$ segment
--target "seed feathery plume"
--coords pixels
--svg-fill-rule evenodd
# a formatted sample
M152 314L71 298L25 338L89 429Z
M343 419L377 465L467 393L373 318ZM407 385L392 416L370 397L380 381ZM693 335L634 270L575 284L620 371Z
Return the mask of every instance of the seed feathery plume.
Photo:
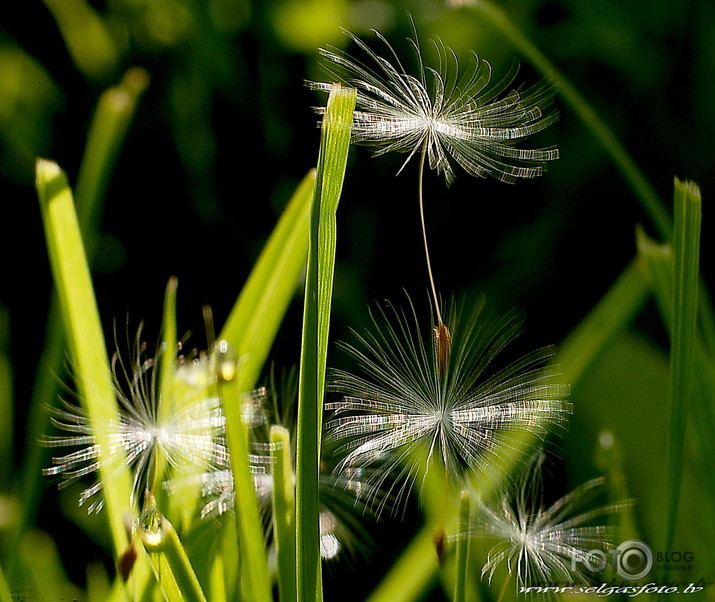
M589 572L584 561L592 550L608 551L614 547L613 542L617 535L616 527L589 524L599 517L617 512L630 505L630 501L615 502L584 512L578 511L603 491L604 478L596 478L582 484L546 508L541 502L541 465L544 459L543 454L537 454L523 474L511 487L507 486L493 501L487 503L477 499L476 519L468 535L498 542L489 550L481 575L488 575L490 583L498 566L505 565L509 575L517 574L517 587L558 583L589 582Z
M565 422L570 406L567 401L568 387L554 383L554 372L548 363L553 353L548 349L537 350L500 369L494 367L495 361L516 335L518 324L513 315L495 323L486 317L480 303L470 312L463 312L453 303L448 320L454 334L447 354L442 357L439 343L421 327L414 307L410 301L409 310L400 310L390 303L372 314L374 330L357 336L357 346L343 344L343 348L358 362L360 374L337 370L332 372L329 389L344 395L340 400L327 403L325 408L336 413L326 424L327 441L340 441L345 454L337 469L374 467L369 479L375 487L392 492L396 502L409 492L420 474L423 479L432 461L442 466L450 482L461 481L468 474L499 462L503 453L512 447L512 438L516 432L526 430L543 439L549 429Z
M336 463L334 450L328 445L323 447L323 457L318 484L321 503L319 518L321 558L328 561L370 546L372 540L364 524L364 519L374 515L373 504L386 505L387 501L365 481L366 471L347 468L336 472L332 470ZM272 497L274 484L272 452L274 445L269 439L270 426L278 424L289 430L291 443L291 464L295 466L295 403L297 399L297 382L293 371L283 375L280 385L271 376L271 387L261 389L260 404L262 419L254 421L251 436L250 464L256 494L269 541L271 536ZM204 504L201 510L201 518L215 518L233 510L235 502L234 480L231 471L226 468L213 467L200 474L182 480L176 479L166 482L165 487L171 492L186 486L192 487L198 482ZM292 478L295 486L295 473Z
M492 65L472 53L466 70L460 76L457 55L439 39L432 40L438 56L438 67L425 66L417 36L408 39L416 54L418 65L417 76L408 74L394 49L382 34L374 32L385 48L388 58L383 57L351 32L343 31L363 52L368 62L363 62L334 47L321 48L320 53L326 60L325 68L333 79L357 89L357 102L352 133L354 142L377 147L376 156L393 151L409 153L404 165L417 153L426 152L430 168L443 175L449 185L455 176L450 158L472 176L491 177L507 182L540 176L547 161L558 159L558 150L553 147L528 149L516 146L520 141L554 123L558 117L556 112L548 110L553 96L553 87L543 80L529 88L510 88L519 69L516 63L501 81L491 85ZM309 87L329 93L330 83L309 81Z
M47 437L40 442L51 447L69 447L77 450L52 458L52 466L43 470L44 475L62 477L59 487L63 488L99 470L99 446L94 432L100 428L109 432L110 454L132 469L133 483L130 504L138 504L146 491L152 491L161 476L159 467L171 467L176 471L188 472L202 470L208 465L228 466L228 454L224 440L225 421L218 396L198 394L196 389L188 385L180 398L168 399L159 391L156 358L147 356L140 326L132 344L127 343L129 362L117 351L112 358L113 385L120 409L118 422L109 424L93 424L84 409L77 404L63 401L62 408L52 408L52 423L69 435ZM90 501L88 512L96 512L102 509L101 482L97 481L82 491L79 498L80 507ZM184 378L180 369L176 378ZM160 349L157 357L167 351Z
M510 88L518 70L517 63L499 83L491 84L492 66L472 53L466 70L460 76L457 55L439 39L432 40L439 60L436 68L425 65L417 35L408 39L416 54L418 67L416 76L408 73L390 43L378 31L374 32L385 48L388 59L381 56L354 34L343 31L363 53L367 60L361 61L334 47L321 49L327 71L334 80L356 88L357 96L352 131L353 142L374 146L376 156L393 151L408 153L400 172L414 155L419 155L418 196L425 255L436 317L435 333L442 341L444 350L448 350L451 333L443 319L430 258L423 199L423 178L425 163L439 174L443 174L448 186L455 177L453 163L459 165L471 176L490 177L509 183L542 175L547 162L559 158L556 147L524 148L518 146L525 138L546 128L557 120L558 114L550 109L554 88L544 80L528 88ZM322 82L307 82L313 89L329 93L332 84ZM317 108L318 114L324 114L325 108Z

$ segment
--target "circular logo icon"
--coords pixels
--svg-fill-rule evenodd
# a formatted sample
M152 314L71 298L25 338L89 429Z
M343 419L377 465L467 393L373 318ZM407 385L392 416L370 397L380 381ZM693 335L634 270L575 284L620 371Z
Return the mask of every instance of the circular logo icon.
M619 576L625 579L636 581L645 577L651 570L653 566L653 554L651 548L643 542L638 540L629 540L620 544L615 552L616 564L616 570Z

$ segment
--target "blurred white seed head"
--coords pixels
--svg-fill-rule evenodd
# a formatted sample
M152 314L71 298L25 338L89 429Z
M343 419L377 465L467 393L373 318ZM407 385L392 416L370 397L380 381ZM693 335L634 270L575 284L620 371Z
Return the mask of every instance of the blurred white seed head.
M98 425L93 423L84 409L76 404L64 401L61 408L52 410L52 423L68 435L46 437L41 443L52 447L75 448L72 452L52 458L52 467L44 469L44 475L61 477L60 489L100 470L99 447L95 434L100 427L109 433L110 455L131 469L133 477L131 504L138 504L145 491L151 491L162 476L157 471L171 467L173 471L186 474L204 470L209 466L228 466L228 455L224 440L225 421L219 398L210 394L204 376L188 375L186 365L177 370L172 396L159 391L156 361L161 354L163 361L175 361L161 348L156 358L146 355L146 345L142 341L140 327L133 342L126 345L129 354L116 352L112 361L113 383L119 410L119 420L115 423ZM80 505L88 504L88 512L99 511L103 504L100 480L82 491L79 500Z
M384 47L386 57L381 56L355 35L345 32L366 57L364 61L333 47L321 49L327 71L334 80L357 88L357 108L354 115L353 138L355 142L377 147L376 155L394 151L408 153L405 164L425 147L430 168L443 173L448 184L454 179L453 161L471 175L482 177L491 176L506 182L540 176L547 162L558 158L557 148L521 148L516 144L556 122L557 113L549 110L554 90L547 82L541 82L529 88L510 88L518 70L518 64L499 82L491 85L492 67L472 52L466 69L460 76L457 55L439 39L432 41L438 57L438 67L426 67L417 37L408 40L415 50L418 66L416 75L409 74L391 45L378 31L374 32ZM308 82L313 89L329 92L331 83Z
M425 475L432 461L443 465L450 483L461 482L467 474L499 463L503 453L512 447L512 438L517 432L528 431L541 440L551 428L564 424L570 409L567 386L554 384L554 373L549 364L552 354L548 349L536 351L502 368L494 367L497 359L516 334L518 326L513 316L495 322L484 316L480 304L470 312L460 312L454 304L448 313L447 324L452 334L450 353L441 355L434 342L432 320L425 321L424 329L411 302L405 312L389 304L373 313L373 330L357 337L357 345L342 345L358 363L360 374L337 370L331 374L330 388L344 396L325 405L336 414L326 425L327 441L340 441L344 456L337 470L372 468L366 479L372 490L390 491L396 502L409 492L419 475Z
M490 581L499 566L505 566L510 575L517 573L517 587L558 583L588 582L591 577L584 560L593 549L605 552L614 547L617 531L613 526L594 524L594 519L620 511L631 502L625 501L612 503L589 510L581 511L585 506L603 491L604 479L598 478L587 481L546 508L541 501L541 465L544 458L543 454L537 454L519 479L505 488L490 503L477 499L476 517L468 535L477 537L482 541L495 542L482 569L482 576L487 575Z
M337 461L332 447L328 443L323 445L323 457L318 484L320 500L320 549L322 559L328 561L371 545L371 538L364 524L364 519L373 516L371 503L383 504L387 502L365 477L369 471L348 468L338 471L332 471ZM261 412L264 420L254 421L251 436L250 466L256 495L263 515L269 541L272 525L271 517L274 482L272 453L277 445L269 441L270 426L278 423L290 432L292 463L295 467L295 403L297 399L297 384L294 373L283 374L282 382L277 383L272 379L271 387L261 389ZM172 480L164 484L172 492L184 486L194 487L198 481L204 502L201 511L201 518L216 518L234 509L235 495L233 475L229 469L214 468L192 477L188 480ZM293 486L297 483L294 471L292 475Z

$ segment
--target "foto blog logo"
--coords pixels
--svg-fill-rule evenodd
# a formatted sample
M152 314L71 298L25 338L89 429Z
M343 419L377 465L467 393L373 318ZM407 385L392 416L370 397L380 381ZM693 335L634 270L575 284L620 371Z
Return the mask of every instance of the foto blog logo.
M622 543L616 548L607 552L597 549L591 550L581 555L572 558L572 570L577 570L577 564L582 564L593 573L599 573L606 569L610 563L621 578L631 581L637 581L647 576L653 568L654 558L653 552L647 544L638 540L629 540Z

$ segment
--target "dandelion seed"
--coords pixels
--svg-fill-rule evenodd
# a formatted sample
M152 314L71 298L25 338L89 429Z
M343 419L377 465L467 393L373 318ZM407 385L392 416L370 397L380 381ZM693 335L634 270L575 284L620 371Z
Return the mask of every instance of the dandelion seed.
M133 485L130 503L138 504L145 491L152 491L160 476L159 467L170 466L181 472L204 470L208 465L228 466L228 454L224 441L225 421L218 396L205 395L206 388L184 387L185 393L181 398L166 399L158 389L155 357L146 357L146 346L141 341L141 327L130 350L131 359L128 365L117 352L112 361L113 382L120 409L118 423L94 425L83 408L75 404L63 401L63 409L53 409L52 423L70 435L48 437L41 443L53 447L75 447L75 451L52 459L53 466L42 471L46 476L61 476L60 489L98 471L100 467L99 445L94 434L99 427L109 432L110 455L132 469ZM104 503L100 495L102 486L99 480L82 491L78 504L83 505L92 500L88 507L89 513L99 511ZM185 371L176 378L183 379Z
M319 478L319 494L321 501L319 516L321 558L332 561L343 551L353 552L358 547L367 547L371 540L360 517L366 514L371 515L370 508L365 499L378 499L356 471L346 471L342 474L322 473ZM229 469L219 470L210 470L189 479L193 483L200 481L202 499L206 500L201 510L202 519L216 518L234 509L235 495L233 475ZM251 454L251 466L256 494L263 516L263 521L270 541L272 520L271 522L273 481L269 451L266 446L262 453ZM191 483L172 481L164 484L173 493L180 487Z
M430 168L444 175L449 184L455 176L450 158L470 175L482 177L491 176L506 182L539 176L547 162L558 158L558 150L553 147L530 149L516 147L517 143L554 123L558 114L548 111L553 93L551 86L543 81L527 89L509 89L519 68L515 66L504 79L490 87L492 66L472 52L468 67L460 77L457 55L439 39L433 42L438 55L438 68L425 66L417 37L408 40L415 50L418 63L417 77L407 73L392 46L379 32L374 31L390 58L382 57L356 36L346 30L346 34L362 50L368 60L366 64L335 48L320 49L321 55L327 59L326 69L334 79L357 89L357 108L354 115L353 138L355 142L377 147L376 156L393 151L409 153L404 165L416 154L425 151ZM331 84L310 81L312 89L328 92Z
M553 95L553 88L545 80L528 88L510 88L518 70L518 64L498 83L491 85L492 66L472 53L466 70L460 76L457 55L439 39L433 41L438 57L438 67L425 66L417 35L408 40L417 55L418 68L416 76L408 73L391 45L378 31L374 32L384 46L389 59L381 56L355 35L346 33L367 57L367 64L335 48L321 49L327 70L334 79L357 89L356 109L354 113L352 132L354 142L374 146L378 155L394 151L408 154L400 172L414 155L419 154L418 197L425 256L436 317L435 329L439 344L447 343L449 333L443 320L429 253L423 198L423 178L425 162L450 184L455 176L453 163L460 165L469 175L480 177L490 176L507 183L542 175L547 162L559 158L556 147L524 148L517 146L523 140L553 124L558 118L557 112L549 110ZM320 82L308 82L313 89L329 92L331 84Z
M498 541L490 550L481 575L488 575L490 582L498 566L505 565L509 575L517 574L517 586L540 585L558 583L588 582L589 578L586 559L593 550L607 551L612 548L616 532L614 528L602 525L588 526L597 517L617 512L627 506L629 502L617 502L580 513L577 511L602 491L603 479L597 478L584 483L545 509L540 501L542 453L535 458L514 489L506 489L491 503L478 502L477 519L469 535Z
M515 335L517 325L513 317L498 323L491 323L481 314L481 305L466 316L453 307L450 320L454 334L450 354L440 358L438 349L420 329L414 306L410 302L410 312L404 312L389 304L373 315L374 331L358 337L358 346L342 345L357 361L361 375L339 370L332 372L330 389L345 395L338 401L327 403L325 408L336 413L326 425L327 441L339 441L346 454L337 469L373 467L369 483L377 489L392 491L398 501L410 491L417 476L426 474L432 461L442 465L450 481L461 480L466 474L494 463L511 447L511 435L524 430L543 438L549 428L562 424L568 415L567 387L553 384L554 373L547 363L551 356L549 349L534 352L500 370L493 368L493 362ZM391 475L395 481L388 485Z
M323 447L323 458L318 484L321 503L319 515L321 557L325 560L332 560L343 552L354 552L356 548L368 547L372 539L363 525L362 517L372 515L372 504L387 504L387 500L367 482L366 476L370 471L347 468L334 473L335 455L328 444ZM264 517L263 521L270 541L272 524L273 462L271 454L274 445L269 440L270 425L280 423L294 434L289 438L295 442L295 418L293 411L297 390L293 373L284 376L284 385L278 388L274 386L264 393L265 419L262 424L255 423L252 432L250 463L256 495ZM190 479L193 483L200 482L201 495L205 502L201 512L201 518L217 517L233 509L235 502L234 480L230 470L212 469ZM171 480L165 485L172 491L186 484ZM295 465L295 449L291 449L291 454ZM292 478L294 487L296 480L294 473Z

